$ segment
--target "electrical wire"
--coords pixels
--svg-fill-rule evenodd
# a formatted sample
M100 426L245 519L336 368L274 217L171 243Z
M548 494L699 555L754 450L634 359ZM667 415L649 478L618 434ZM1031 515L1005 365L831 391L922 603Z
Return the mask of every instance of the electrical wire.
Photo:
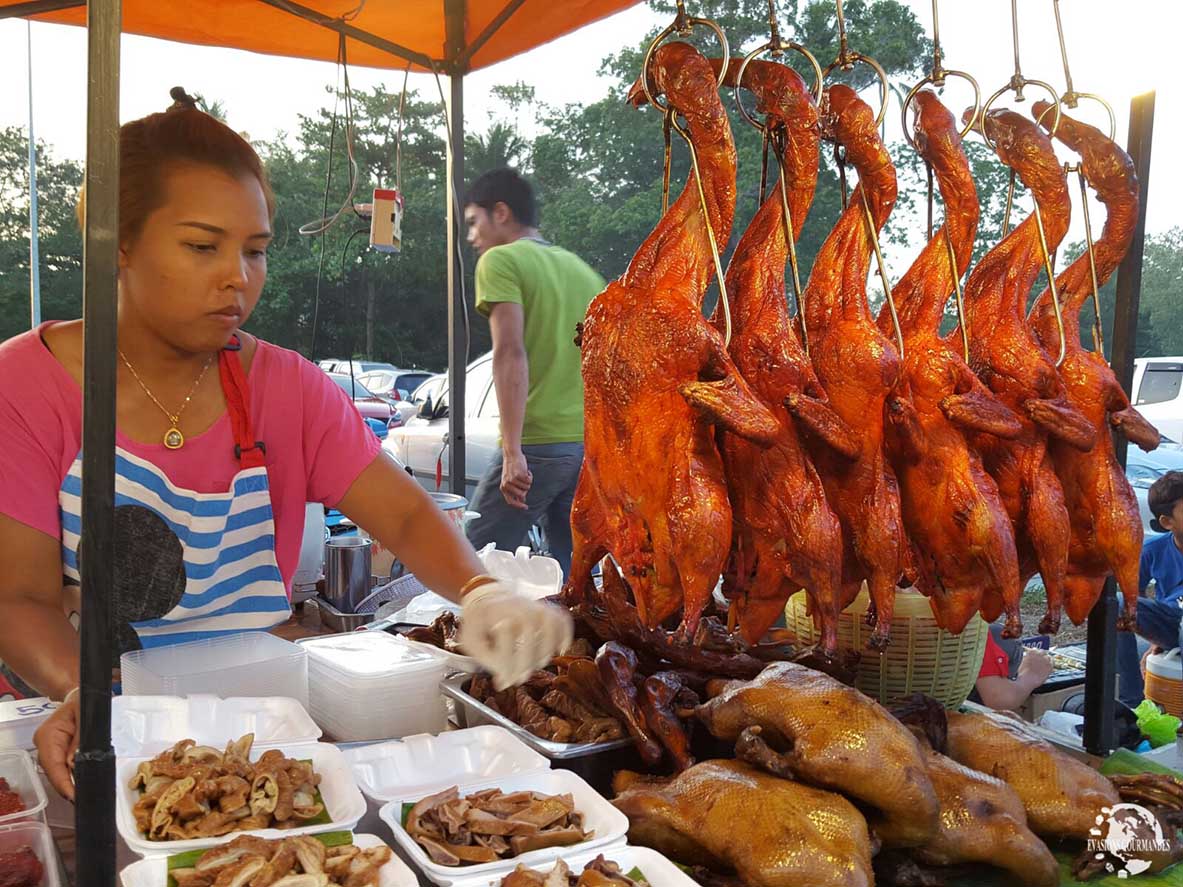
M325 238L328 228L323 228L320 233L320 250L315 288L311 348L310 354L314 361L317 356L317 344L320 298L321 286L323 275L325 251ZM322 208L322 217L326 215L332 178L334 149L337 126L337 115L340 92L339 78L334 90L335 100L331 125L325 185Z
M369 234L369 228L359 228L350 234L343 245L341 253L339 291L343 304L345 300L346 264L348 250L354 239L360 234ZM351 382L351 397L356 398L357 392L357 385L354 367L354 361L351 357L348 361L349 371ZM356 353L356 348L351 346L350 353ZM350 345L357 345L354 341Z
M349 162L349 192L340 206L333 215L301 226L298 230L301 235L314 236L322 234L330 228L348 208L357 213L354 201L357 184L359 180L358 167L353 148L352 101L348 73L345 36L341 35L338 54L338 65L344 76L344 92L346 109L345 126L345 134L346 150ZM336 103L334 113L334 125L336 118Z

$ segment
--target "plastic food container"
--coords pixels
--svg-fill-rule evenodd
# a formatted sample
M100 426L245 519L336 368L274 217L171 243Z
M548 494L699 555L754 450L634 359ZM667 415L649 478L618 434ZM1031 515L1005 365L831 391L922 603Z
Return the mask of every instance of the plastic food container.
M124 869L120 875L123 887L167 887L168 873L168 857L158 856L144 859ZM418 882L413 872L396 854L392 854L391 858L379 871L379 887L416 887ZM353 836L353 844L362 848L386 846L382 840L372 835L361 834Z
M14 852L25 846L30 846L44 868L44 875L39 887L60 887L62 881L60 876L57 855L49 828L45 824L38 822L24 822L11 825L0 826L0 853Z
M35 731L59 705L45 697L0 702L0 749L30 749L34 747L33 739Z
M1183 661L1180 649L1176 648L1171 650L1149 656L1146 663L1145 696L1160 705L1166 713L1178 717L1183 716Z
M45 811L48 801L44 788L29 754L22 750L14 749L0 751L0 776L7 780L10 789L19 795L26 808L22 811L0 816L0 826L26 822L45 822Z
M185 698L165 696L124 696L112 699L112 743L118 757L151 757L175 744L179 739L190 738L198 744L222 748L228 742L249 733L254 735L254 745L315 743L321 737L321 730L297 700L290 698L220 698L208 695L196 695Z
M197 694L209 694L226 697L291 697L308 706L307 655L301 647L262 630L125 653L121 658L123 692L129 695L187 696Z
M645 881L653 887L697 887L697 883L675 864L653 849L645 847L620 846L562 855L558 858L566 862L573 874L579 874L585 866L602 854L610 861L617 863L626 875L635 869L639 870ZM499 887L504 874L491 877L487 876L453 881L451 887ZM553 869L556 860L548 863L527 865L532 869L546 874Z
M362 792L370 799L382 803L414 795L426 796L451 785L463 784L549 770L549 762L500 726L484 726L443 733L437 736L423 735L345 750L344 755Z
M436 884L445 885L464 879L489 877L498 881L521 864L532 865L550 862L566 855L602 847L610 847L623 844L628 830L628 819L581 778L569 771L549 770L498 779L459 785L460 797L484 789L496 787L507 793L528 790L551 795L572 794L576 811L583 815L583 829L595 833L591 839L569 847L543 848L501 861L474 865L446 866L436 864L402 826L403 805L417 802L435 791L419 792L396 799L383 806L379 815L391 830L395 840L406 856L425 876Z
M207 849L230 841L242 834L251 834L270 839L276 839L288 836L352 830L366 811L365 801L357 787L348 765L338 747L325 743L271 745L289 758L312 761L313 770L321 776L320 792L331 819L329 823L285 829L269 829L235 832L219 837L166 841L151 841L137 829L132 810L139 794L128 786L139 764L153 756L120 759L117 765L116 806L116 823L119 834L133 851L143 856L166 856L198 849ZM251 751L251 760L257 760L266 749L257 745Z
M303 640L298 643L308 654L309 706L313 719L338 741L382 740L415 734L441 732L446 726L447 715L439 684L444 675L445 665L440 659L416 648L399 638L380 632L355 632Z

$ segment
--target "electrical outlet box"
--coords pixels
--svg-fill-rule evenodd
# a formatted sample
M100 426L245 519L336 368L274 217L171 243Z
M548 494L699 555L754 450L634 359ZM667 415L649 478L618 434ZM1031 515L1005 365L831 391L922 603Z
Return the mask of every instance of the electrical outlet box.
M403 203L402 195L395 189L374 189L370 233L370 244L373 249L385 252L397 253L401 251L401 234Z

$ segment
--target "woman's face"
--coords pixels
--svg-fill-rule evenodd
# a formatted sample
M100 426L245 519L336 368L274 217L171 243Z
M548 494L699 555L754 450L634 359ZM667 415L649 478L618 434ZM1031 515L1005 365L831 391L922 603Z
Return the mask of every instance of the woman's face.
M261 294L267 271L266 250L272 235L263 187L252 175L237 177L210 165L181 164L166 172L164 204L148 216L137 239L120 250L120 318L141 326L173 348L192 354L222 349L251 314Z

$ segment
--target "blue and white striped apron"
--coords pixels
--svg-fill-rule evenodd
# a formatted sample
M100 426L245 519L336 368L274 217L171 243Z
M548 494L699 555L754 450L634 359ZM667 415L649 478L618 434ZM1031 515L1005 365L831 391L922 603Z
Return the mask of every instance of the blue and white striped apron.
M290 604L275 554L275 529L263 444L255 440L249 414L249 392L235 343L219 354L219 371L236 442L235 451L241 467L225 493L199 493L177 487L153 464L116 446L115 504L118 521L121 509L128 508L151 511L179 541L183 568L183 594L172 609L130 624L144 649L274 626L290 617ZM59 495L62 536L63 573L68 580L79 581L78 550L81 521L81 453L62 483ZM123 594L135 594L135 576L116 577ZM145 570L152 571L152 553L145 552ZM118 600L112 610L121 610Z

